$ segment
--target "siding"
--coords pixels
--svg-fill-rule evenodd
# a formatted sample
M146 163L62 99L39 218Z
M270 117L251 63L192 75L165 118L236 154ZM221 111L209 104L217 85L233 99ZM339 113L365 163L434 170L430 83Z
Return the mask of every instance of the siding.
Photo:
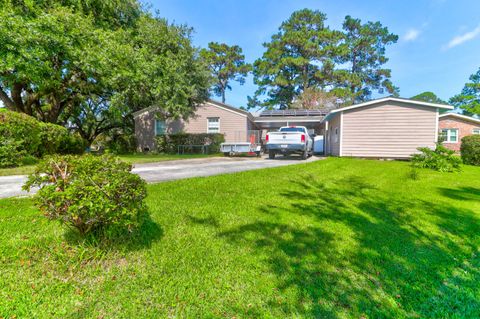
M339 114L333 117L329 122L328 120L328 128L327 149L327 154L335 156L340 156L340 143L341 135L340 118L340 114ZM336 140L335 135L335 130L338 129L338 137Z
M183 123L183 130L188 133L207 133L207 117L220 117L220 133L224 134L226 142L244 142L247 134L247 116L242 114L236 113L235 112L206 103L203 105L198 107L194 116L187 121Z
M226 142L245 142L247 137L247 129L253 125L246 115L240 114L224 108L213 105L209 103L205 103L197 108L196 112L191 118L185 121L181 120L173 120L167 121L167 132L171 134L180 132L193 133L207 133L208 117L218 117L220 120L220 133L224 134ZM138 151L142 151L146 149L153 150L155 147L155 111L148 111L135 117L135 134L137 142L137 147Z
M432 107L413 105L407 103L390 101L366 107L343 111L343 123L342 156L365 157L400 158L409 158L411 154L416 153L418 147L434 147L437 134L437 109Z

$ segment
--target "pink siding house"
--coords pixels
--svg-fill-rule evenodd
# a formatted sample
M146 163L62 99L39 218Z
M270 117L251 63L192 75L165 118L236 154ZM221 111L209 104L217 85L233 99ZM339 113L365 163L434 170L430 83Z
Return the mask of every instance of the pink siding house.
M453 106L389 97L334 110L329 113L324 120L327 132L326 141L326 150L328 155L353 157L405 159L418 152L417 147L428 147L433 148L438 140L438 130L439 110L452 110Z

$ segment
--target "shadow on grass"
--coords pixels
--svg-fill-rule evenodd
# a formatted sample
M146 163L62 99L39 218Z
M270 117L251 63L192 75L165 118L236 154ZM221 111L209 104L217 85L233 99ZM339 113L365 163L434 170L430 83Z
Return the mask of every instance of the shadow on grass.
M260 208L268 221L260 220L219 232L219 236L240 245L248 245L254 248L255 254L266 256L270 270L276 276L278 293L292 295L291 291L295 290L294 299L281 302L270 302L268 308L288 315L299 315L309 317L334 318L346 316L378 318L389 317L430 317L434 310L432 300L437 300L434 311L442 316L480 317L480 301L471 294L462 294L463 300L455 309L450 307L448 300L453 302L458 291L454 289L445 289L445 282L460 265L471 257L480 234L480 221L471 210L458 208L447 203L400 197L385 193L357 177L351 177L327 183L317 181L313 175L293 181L281 194L283 198L281 206L269 205ZM477 194L475 190L454 194L458 198ZM203 220L195 222L208 226L219 227L216 222ZM462 280L470 281L478 279L478 275L468 279ZM252 309L250 313L262 312Z
M104 232L93 233L83 238L75 229L68 229L65 233L65 239L67 243L73 246L78 245L82 245L94 247L106 250L116 250L135 251L150 248L153 243L159 240L163 237L163 231L160 225L159 225L153 220L148 212L145 212L142 217L142 223L140 227L131 232L123 231L116 231L113 229L108 229Z
M480 189L475 188L471 187L463 187L459 188L455 188L457 189L449 188L440 188L439 190L442 195L449 198L457 200L463 200L480 201Z

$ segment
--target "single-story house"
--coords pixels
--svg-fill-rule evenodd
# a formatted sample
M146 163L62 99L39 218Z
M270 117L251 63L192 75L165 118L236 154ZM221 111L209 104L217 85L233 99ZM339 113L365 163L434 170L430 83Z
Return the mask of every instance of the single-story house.
M438 139L440 110L452 110L452 106L392 97L388 97L338 109L308 110L282 110L264 111L254 115L248 112L220 102L208 101L198 107L194 116L187 120L163 120L156 115L161 111L158 107L150 107L134 113L136 137L139 151L152 150L155 146L155 136L165 134L181 132L194 133L223 133L227 142L247 142L248 132L254 130L260 132L260 136L265 136L265 132L275 130L282 126L305 126L313 133L324 136L324 150L327 155L340 156L383 158L407 158L416 151L418 147L434 147Z
M439 129L443 137L443 145L448 148L457 152L460 151L461 139L466 136L476 134L480 134L480 119L472 117L454 113L448 113L440 115L439 120Z
M135 123L135 134L137 142L138 151L153 150L155 146L155 137L161 135L183 132L188 133L220 133L224 135L226 142L236 142L245 141L248 130L255 130L254 118L251 113L226 104L210 100L198 106L195 112L195 115L187 120L165 120L158 116L161 110L157 107L148 107L133 114Z
M418 152L417 147L427 147L434 148L438 138L438 127L440 110L452 110L452 106L391 97L387 97L333 110L328 114L324 120L326 127L326 154L337 156L383 158L393 158L398 159L409 158L411 154Z

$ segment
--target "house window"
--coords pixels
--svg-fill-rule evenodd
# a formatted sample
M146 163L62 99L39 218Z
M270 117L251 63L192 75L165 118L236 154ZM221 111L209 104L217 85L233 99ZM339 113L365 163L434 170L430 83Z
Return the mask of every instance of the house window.
M166 124L164 120L160 120L156 119L155 122L155 134L156 136L165 135L166 129Z
M475 135L480 135L480 128L477 128L473 129L472 133Z
M338 143L339 139L339 132L338 134L339 129L337 128L335 128L334 141L336 143Z
M458 141L458 129L443 129L442 132L441 136L443 141L446 143L457 143Z
M220 129L220 122L218 117L213 118L213 117L211 118L207 118L208 123L207 128L207 133L219 133Z

